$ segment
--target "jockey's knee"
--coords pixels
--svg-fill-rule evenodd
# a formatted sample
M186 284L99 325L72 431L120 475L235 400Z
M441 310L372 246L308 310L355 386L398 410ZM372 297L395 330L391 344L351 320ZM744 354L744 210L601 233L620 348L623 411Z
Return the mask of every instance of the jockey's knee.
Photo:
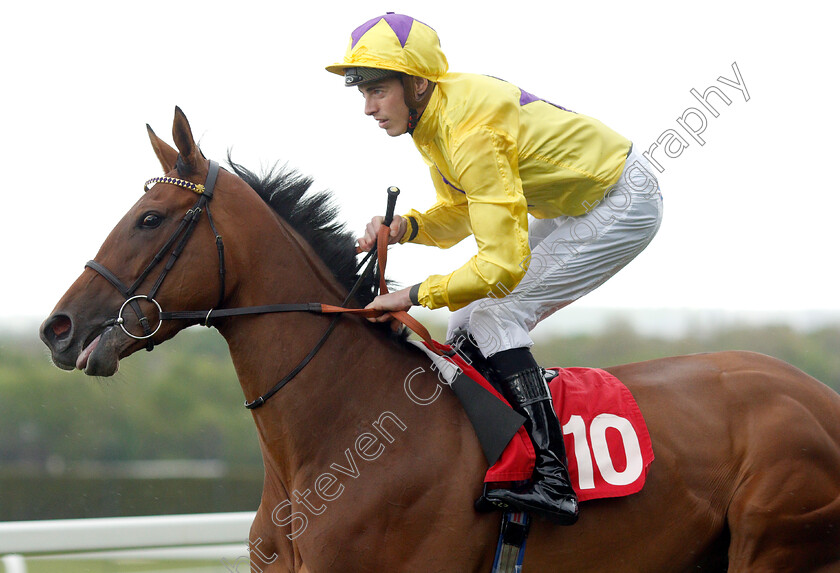
M523 321L505 304L494 303L480 306L472 311L469 322L469 331L475 340L478 347L484 356L488 357L503 350L526 345L530 346L531 341Z

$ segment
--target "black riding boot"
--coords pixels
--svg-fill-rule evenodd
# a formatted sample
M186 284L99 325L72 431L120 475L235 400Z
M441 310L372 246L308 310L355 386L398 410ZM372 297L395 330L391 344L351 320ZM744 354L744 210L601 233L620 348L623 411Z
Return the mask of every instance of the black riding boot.
M473 367L501 392L495 379L498 377L494 375L488 359L483 356L471 334L466 329L458 329L452 333L451 338L447 341L467 363Z
M516 411L526 417L525 427L534 445L536 456L536 465L531 483L522 491L499 489L487 491L484 496L486 500L497 507L533 512L544 516L561 525L570 525L576 522L579 514L577 497L569 479L562 429L552 404L550 394L541 369L527 348L518 348L497 353L489 359L494 369L498 372L505 396Z

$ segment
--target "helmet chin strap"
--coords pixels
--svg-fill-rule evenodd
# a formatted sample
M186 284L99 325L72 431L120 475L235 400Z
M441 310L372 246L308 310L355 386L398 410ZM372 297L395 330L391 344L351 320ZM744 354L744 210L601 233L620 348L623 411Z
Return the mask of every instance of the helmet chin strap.
M420 118L420 115L416 109L409 108L409 114L407 132L412 136Z

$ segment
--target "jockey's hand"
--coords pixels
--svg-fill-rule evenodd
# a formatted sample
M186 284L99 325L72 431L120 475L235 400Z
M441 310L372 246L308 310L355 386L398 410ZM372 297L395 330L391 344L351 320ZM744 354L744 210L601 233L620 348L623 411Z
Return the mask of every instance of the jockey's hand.
M360 251L365 252L370 251L377 243L377 235L384 219L381 215L372 218L366 227L364 236L357 239ZM393 244L398 243L405 233L407 228L407 220L399 215L395 215L390 226L390 235L388 244Z
M404 311L409 309L412 305L410 298L410 287L397 291L378 296L365 308L386 311ZM372 322L385 322L392 319L387 313L381 316L367 319Z

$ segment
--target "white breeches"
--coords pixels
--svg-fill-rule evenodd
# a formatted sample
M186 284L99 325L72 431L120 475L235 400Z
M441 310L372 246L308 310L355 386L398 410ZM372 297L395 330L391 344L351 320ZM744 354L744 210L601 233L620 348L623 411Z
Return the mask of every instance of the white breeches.
M455 330L466 328L474 336L481 351L487 357L504 350L534 345L528 333L542 320L603 284L640 253L650 242L659 228L662 216L662 198L652 168L645 158L631 150L619 181L609 190L604 199L585 214L577 217L562 216L554 219L536 219L529 216L529 237L531 257L526 274L514 290L502 298L482 298L454 312L450 317L447 339L451 340Z

